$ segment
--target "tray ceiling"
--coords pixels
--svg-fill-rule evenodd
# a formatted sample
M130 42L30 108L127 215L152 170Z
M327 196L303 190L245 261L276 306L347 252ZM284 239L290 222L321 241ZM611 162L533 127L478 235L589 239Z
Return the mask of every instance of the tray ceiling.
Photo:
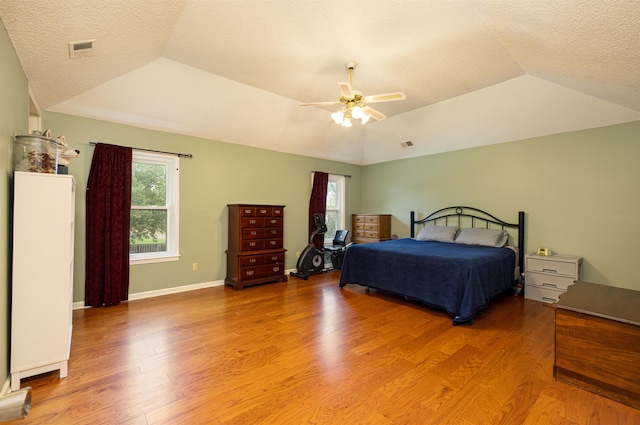
M148 0L54 1L0 0L0 14L40 108L229 142L362 164L406 157L406 149L377 158L371 153L389 143L401 142L405 134L418 145L411 155L447 150L442 137L425 142L430 118L445 112L460 125L473 120L459 103L466 99L484 109L504 109L504 85L523 91L512 91L512 96L551 111L558 107L557 98L572 100L555 112L562 114L587 104L591 108L564 129L541 119L538 129L514 129L504 136L505 130L470 128L466 136L471 146L640 119L640 8L637 1L600 2L486 1L262 1ZM297 103L339 99L338 81L349 81L344 62L351 60L358 61L352 86L365 94L405 91L406 101L377 104L375 108L388 115L388 120L342 130L328 123L330 108L300 108ZM92 56L69 59L68 42L95 40ZM531 96L542 86L554 93ZM532 113L531 108L523 105L522 113ZM496 117L497 127L506 117Z

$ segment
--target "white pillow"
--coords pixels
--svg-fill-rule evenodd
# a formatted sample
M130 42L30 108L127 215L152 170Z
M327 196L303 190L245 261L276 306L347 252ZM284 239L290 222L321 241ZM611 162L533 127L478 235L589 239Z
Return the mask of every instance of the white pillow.
M453 242L455 238L457 233L460 229L456 226L426 226L421 229L415 240L422 241Z
M502 247L506 245L509 235L505 230L499 229L471 228L464 228L466 229L461 229L455 240L456 243L472 245L476 245L498 247Z

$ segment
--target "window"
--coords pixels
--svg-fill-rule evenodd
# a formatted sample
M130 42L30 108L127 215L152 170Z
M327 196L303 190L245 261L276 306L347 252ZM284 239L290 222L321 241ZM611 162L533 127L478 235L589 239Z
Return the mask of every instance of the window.
M179 259L178 242L178 180L179 158L175 156L133 150L132 177L132 196L130 234L130 262L134 264L164 261L173 261Z
M326 211L325 220L327 228L327 232L325 234L325 244L331 244L337 230L340 229L344 229L345 220L344 219L344 195L345 177L343 176L330 174L327 188Z

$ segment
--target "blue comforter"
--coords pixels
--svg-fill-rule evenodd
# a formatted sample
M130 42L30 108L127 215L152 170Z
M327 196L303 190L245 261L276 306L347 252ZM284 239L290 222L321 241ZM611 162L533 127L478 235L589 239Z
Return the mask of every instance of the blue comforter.
M510 249L467 245L443 242L426 242L408 238L384 242L354 245L350 246L346 251L340 277L340 287L353 283L394 293L444 310L453 317L453 325L471 322L475 313L486 306L490 300L496 293L512 287L514 283L515 253Z

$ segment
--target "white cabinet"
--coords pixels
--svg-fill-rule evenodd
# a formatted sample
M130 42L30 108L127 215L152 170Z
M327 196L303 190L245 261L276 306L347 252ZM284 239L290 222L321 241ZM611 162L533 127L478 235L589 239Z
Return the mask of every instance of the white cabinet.
M66 376L71 342L74 252L75 183L74 176L23 172L14 172L13 246L10 373L12 390L20 389L20 379L59 369L61 378Z
M582 275L581 268L582 262L582 258L577 256L561 255L544 256L534 255L525 255L525 298L551 303L557 302L560 295L566 291L569 285L573 284L577 280L582 280Z

